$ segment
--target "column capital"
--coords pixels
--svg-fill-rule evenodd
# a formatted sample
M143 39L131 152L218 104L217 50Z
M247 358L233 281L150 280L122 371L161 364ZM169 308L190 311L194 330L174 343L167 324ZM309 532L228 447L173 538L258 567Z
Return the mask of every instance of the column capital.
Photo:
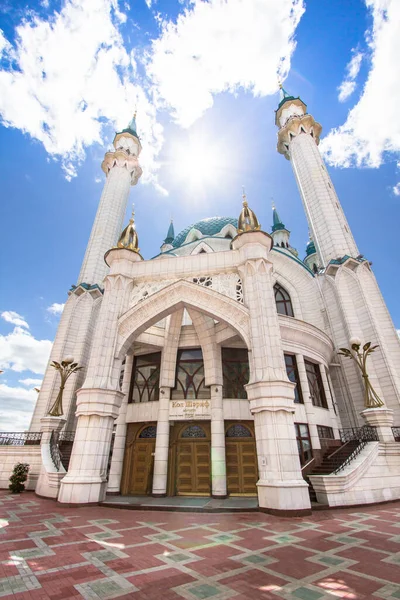
M277 412L282 411L291 413L295 413L294 396L294 392L295 384L287 380L276 380L272 381L263 381L246 384L246 390L250 404L250 411L253 414L265 411L272 412Z
M77 393L77 407L76 416L86 415L84 416L96 415L104 417L118 418L118 414L124 395L121 391L109 389L91 388L81 388Z

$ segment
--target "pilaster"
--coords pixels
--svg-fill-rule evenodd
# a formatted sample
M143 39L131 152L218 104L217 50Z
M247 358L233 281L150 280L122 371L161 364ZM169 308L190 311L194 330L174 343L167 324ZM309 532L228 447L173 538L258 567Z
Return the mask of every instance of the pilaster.
M240 252L240 271L244 292L244 301L250 311L250 328L251 344L249 350L250 380L246 387L251 411L254 416L259 472L260 478L257 484L260 507L270 512L292 514L311 510L307 484L302 477L294 424L294 384L289 381L286 372L277 314L273 290L272 265L268 257L272 240L266 233L253 231L239 235L233 241L232 246Z
M157 427L157 433L155 451L152 496L163 497L167 495L168 458L169 452L169 435L170 431L169 416L169 409L171 394L171 387L160 387L160 394Z
M107 489L108 493L116 494L120 492L120 487L125 451L126 434L127 430L126 416L129 394L130 384L134 359L132 354L126 356L124 375L122 386L122 392L124 396L116 423L115 437Z

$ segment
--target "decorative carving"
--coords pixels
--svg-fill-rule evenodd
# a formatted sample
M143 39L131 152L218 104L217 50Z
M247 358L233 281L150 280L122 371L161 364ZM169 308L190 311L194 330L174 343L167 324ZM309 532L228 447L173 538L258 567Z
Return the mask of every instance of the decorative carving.
M249 429L243 425L239 423L235 424L234 424L229 427L226 433L226 437L231 438L233 437L238 438L250 438L252 437L251 433Z
M207 287L215 291L231 298L243 304L243 293L242 282L237 273L229 273L227 274L219 274L212 276L203 276L187 278L185 281L187 281L203 287ZM160 290L174 283L179 280L163 280L157 281L145 282L135 285L130 299L130 304L134 305L146 299Z

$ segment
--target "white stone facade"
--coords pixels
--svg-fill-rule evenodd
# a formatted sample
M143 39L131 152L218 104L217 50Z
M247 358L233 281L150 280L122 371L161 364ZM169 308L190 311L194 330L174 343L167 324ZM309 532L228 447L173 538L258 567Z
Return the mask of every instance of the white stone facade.
M338 347L347 346L352 335L380 345L370 361L371 381L393 414L395 424L400 424L400 343L368 262L361 259L317 147L320 126L305 111L305 105L296 99L286 101L276 113L279 126L278 149L291 160L317 250L319 271L313 273L295 254L262 231L251 231L238 235L231 219L207 219L189 228L180 241L162 245L162 252L152 260L145 260L135 251L115 247L122 225L130 185L136 183L141 171L137 161L141 145L130 132L116 135L114 153L107 153L103 165L108 175L79 279L67 302L53 348L51 361L70 353L84 368L80 374L71 378L65 392L66 429L77 429L68 472L62 480L57 500L66 503L86 503L103 501L107 492L119 493L124 483L130 431L140 432L146 424L157 426L154 448L147 459L152 462L151 487L145 492L160 495L171 493L176 458L174 427L181 422L204 424L210 450L209 493L220 498L230 493L227 428L230 423L253 424L259 506L271 511L296 512L310 510L308 487L301 471L311 454L302 452L310 443L315 456L323 452L325 430L338 440L340 428L362 426L363 382L353 363L336 355ZM185 396L177 401L177 369L182 351L201 351L204 374L201 396ZM222 356L226 349L248 350L248 372L244 397L228 397ZM141 402L134 399L136 360L160 352L157 395ZM58 391L56 374L48 367L30 430L37 431ZM284 292L289 307L282 311L276 294L277 286ZM289 376L287 357L296 370L295 380ZM299 425L308 437L304 447ZM111 465L109 457L113 435L114 443ZM394 441L389 452L396 454ZM290 237L285 229L285 245Z

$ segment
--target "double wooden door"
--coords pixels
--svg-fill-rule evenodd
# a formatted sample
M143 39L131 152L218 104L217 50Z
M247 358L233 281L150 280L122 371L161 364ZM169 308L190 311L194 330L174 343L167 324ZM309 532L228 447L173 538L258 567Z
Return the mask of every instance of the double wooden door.
M211 492L211 455L210 428L209 423L203 423L199 424L193 423L180 426L176 444L176 456L175 460L176 464L175 470L176 474L176 486L175 493L178 495L201 495L208 496Z
M258 479L258 472L256 446L254 435L254 428L252 423L241 424L237 423L227 427L226 449L227 492L231 495L255 495L257 492L256 484ZM232 434L242 434L236 436Z

